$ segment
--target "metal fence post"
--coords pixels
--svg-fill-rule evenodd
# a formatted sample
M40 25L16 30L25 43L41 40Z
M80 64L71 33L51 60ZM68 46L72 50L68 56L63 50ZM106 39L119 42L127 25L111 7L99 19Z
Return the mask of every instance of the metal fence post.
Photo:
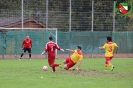
M69 11L70 9L69 14L69 32L71 32L71 0L69 0L69 9L70 7Z
M48 0L46 0L46 28L48 28Z
M112 3L114 4L113 11L113 32L115 32L115 1Z
M92 30L91 30L93 33L93 26L94 14L94 0L92 0Z

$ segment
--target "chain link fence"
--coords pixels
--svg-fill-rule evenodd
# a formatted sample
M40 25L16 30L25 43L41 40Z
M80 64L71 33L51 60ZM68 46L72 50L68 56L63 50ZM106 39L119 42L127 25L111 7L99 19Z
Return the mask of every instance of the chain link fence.
M71 48L73 49L77 44L82 46L85 54L91 54L95 53L96 54L102 53L105 51L99 51L98 47L103 45L104 44L106 40L106 36L112 36L113 40L117 43L120 48L119 52L122 53L133 53L133 43L132 39L133 35L133 25L132 27L133 21L133 13L131 13L125 17L123 17L119 15L114 12L114 1L110 0L60 0L56 1L52 0L17 0L13 2L2 2L8 4L1 4L0 2L0 27L13 28L28 28L26 27L35 28L57 28L58 30L58 42L61 47L66 48ZM18 38L20 38L20 36L24 38L23 32L17 32L13 31L13 32L10 31L6 33L8 35L5 40L5 36L4 33L1 29L0 36L1 45L0 50L2 50L0 53L3 54L4 52L8 54L18 54L19 51L13 47L7 47L6 45L12 45L19 46L14 44L13 40L14 41L18 41L17 37ZM41 33L40 31L36 32L25 32L33 35L31 35L36 42L37 37L35 35L41 36L37 33ZM36 54L40 53L40 47L39 50L35 52L36 51L32 52ZM46 41L40 44L44 44L45 45ZM9 51L4 51L5 49L3 48L5 48ZM40 37L38 37L38 39L43 39ZM31 23L29 21L32 19ZM34 49L36 49L35 46ZM10 4L12 5L7 5ZM21 35L16 35L19 34ZM66 53L68 52L63 52Z
M5 20L3 19L8 17L9 19L7 20L10 20L11 16L13 18L23 18L23 21L26 18L32 18L39 22L41 22L47 27L54 28L58 28L58 30L63 31L132 31L133 29L132 22L133 24L133 13L130 14L126 17L122 17L114 12L114 1L110 0L100 0L102 1L94 0L69 0L65 1L57 0L59 1L47 0L22 0L22 2L20 1L16 2L18 3L4 2L9 4L11 3L12 5L7 8L6 7L8 6L4 5L2 6L0 10L0 19L2 19L3 18L2 22L3 21ZM0 25L0 27L4 27L4 25ZM22 20L22 19L20 20L21 22Z

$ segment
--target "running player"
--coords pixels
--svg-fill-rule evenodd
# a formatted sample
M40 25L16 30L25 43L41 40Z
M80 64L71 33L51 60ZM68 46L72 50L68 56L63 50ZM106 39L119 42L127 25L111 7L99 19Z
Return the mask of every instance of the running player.
M107 41L104 45L104 46L98 48L102 50L103 49L105 49L105 60L106 58L105 65L105 70L106 72L109 65L111 67L111 71L113 71L114 67L111 62L110 62L113 57L114 53L114 48L116 48L116 54L118 51L118 47L116 43L112 42L112 39L109 35L107 38Z

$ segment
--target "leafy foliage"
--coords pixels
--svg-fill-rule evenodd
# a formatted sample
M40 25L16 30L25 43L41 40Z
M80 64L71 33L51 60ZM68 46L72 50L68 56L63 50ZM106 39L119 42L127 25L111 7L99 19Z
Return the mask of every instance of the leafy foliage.
M71 4L72 4L71 12L72 20L71 27L72 25L72 30L91 30L92 20L92 0L72 0ZM111 0L94 0L94 20L93 18L94 31L112 31L113 29L113 16L114 2ZM48 0L48 5L49 15L48 13L49 26L58 28L60 30L64 31L68 30L69 26L69 14L70 4L69 0L57 0L59 1L53 0ZM24 15L25 17L29 17L30 16L40 20L41 21L45 23L46 21L46 17L45 19L46 13L46 0L23 0L24 2ZM115 22L116 26L115 30L118 31L126 31L130 29L133 29L132 22L133 24L133 12L126 17L120 17L120 16L116 14L115 17ZM21 13L21 0L0 0L0 8L3 9L7 9L13 12L15 10L20 10ZM41 17L40 19L35 16L37 15L35 15L37 11L40 11L41 13ZM132 1L133 3L133 0L120 0L123 1L128 1L126 2ZM7 13L10 15L11 15L11 13ZM2 12L1 9L0 11ZM3 16L2 14L1 16Z

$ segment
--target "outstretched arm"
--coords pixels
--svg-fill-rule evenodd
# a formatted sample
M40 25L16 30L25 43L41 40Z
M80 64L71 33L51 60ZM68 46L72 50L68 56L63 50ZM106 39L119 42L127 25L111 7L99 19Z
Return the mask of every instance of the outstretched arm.
M47 48L47 43L43 52L40 54L42 55L46 53L48 49Z
M99 47L100 50L105 49L103 47Z
M74 53L74 50L66 49L68 51Z

